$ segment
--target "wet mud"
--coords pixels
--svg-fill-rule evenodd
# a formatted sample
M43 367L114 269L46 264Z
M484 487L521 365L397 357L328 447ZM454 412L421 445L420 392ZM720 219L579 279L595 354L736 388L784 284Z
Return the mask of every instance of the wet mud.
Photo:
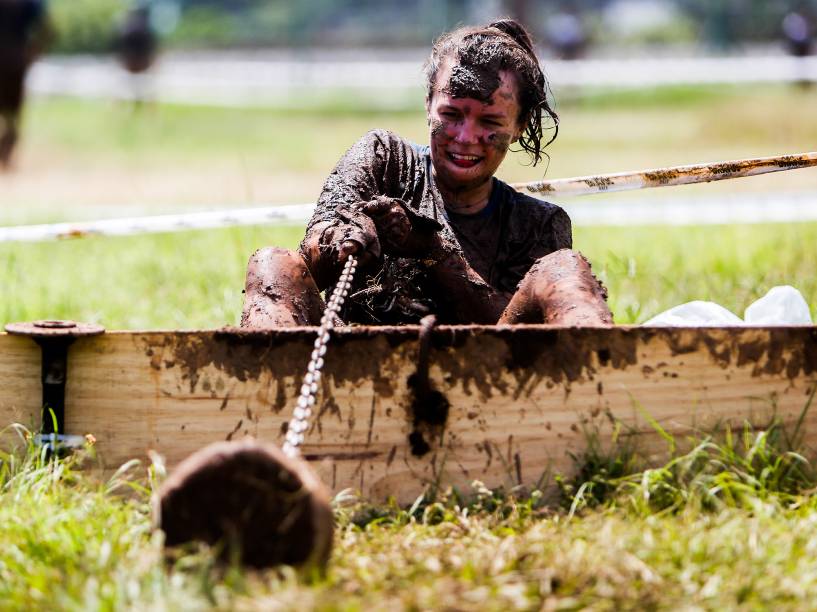
M437 439L441 441L448 418L450 403L446 396L435 388L429 377L431 335L436 323L436 317L432 315L421 320L417 359L417 369L408 379L407 384L411 400L409 408L409 414L412 420L412 430L408 437L411 453L415 456L423 456L432 449L426 439Z
M591 263L579 253L568 249L562 249L537 260L527 273L499 320L501 324L540 323L575 326L606 326L613 324L613 317L606 303L607 290L592 272Z
M344 393L373 384L373 396L388 403L392 418L406 420L407 451L418 458L439 449L449 427L451 390L481 402L498 396L521 400L546 388L555 393L569 395L574 384L591 384L602 396L615 371L635 370L646 379L675 378L683 374L684 355L693 355L699 365L702 357L715 369L748 371L752 377L794 381L817 377L817 328L707 329L618 327L604 328L574 328L520 325L516 326L439 326L428 334L428 365L442 374L424 382L417 372L418 327L361 327L335 330L325 364L319 410L314 425L319 434L326 418L347 420L347 407L335 399L335 389L344 388ZM215 332L156 334L143 339L145 353L156 370L177 370L193 394L207 387L227 393L236 385L228 377L245 382L265 378L300 380L314 340L314 331L306 328L255 333L236 329ZM269 395L270 409L279 412L295 401L277 384L278 393ZM376 427L369 413L348 424L353 429ZM652 356L664 352L670 365L658 359L644 360L647 345ZM212 367L225 374L223 380L213 376ZM354 453L372 449L354 448Z
M316 325L320 320L325 306L313 279L302 257L297 253L282 248L268 247L255 251L249 261L245 286L245 298L241 320L241 327L260 328L271 328L285 326L295 326Z
M473 98L485 104L490 103L494 91L498 90L501 80L498 72L502 69L502 58L496 51L492 53L483 51L479 58L481 62L477 63L472 60L472 56L460 57L460 63L451 66L449 81L441 87L441 91L455 98Z
M239 443L224 442L213 444L195 453L182 462L163 484L155 501L154 522L165 534L165 545L171 547L197 541L221 547L220 554L223 561L239 560L243 564L260 568L276 566L280 564L323 567L327 563L332 543L333 517L326 488L303 461L288 458L275 446L245 439Z
M369 133L349 149L326 180L300 249L301 254L321 291L330 291L339 274L341 244L352 238L367 250L361 262L342 316L345 320L363 324L413 324L429 313L436 313L446 323L491 323L496 321L508 299L497 309L492 319L483 312L479 317L469 318L450 303L464 298L450 295L452 278L445 278L445 285L437 280L434 265L450 254L478 264L490 252L491 264L478 272L488 284L502 292L512 292L536 257L544 254L538 245L549 244L553 250L571 245L569 222L563 223L556 217L567 216L553 205L534 206L511 188L503 185L498 194L499 205L491 241L481 240L488 231L457 228L449 221L443 196L435 182L427 154L419 152L403 139L388 132L377 130ZM435 228L436 243L406 252L401 241L382 236L376 241L359 217L361 208L385 198L401 202L411 221L412 231L418 227ZM496 133L492 146L503 148L510 136ZM468 285L472 279L461 270L456 279L460 285ZM440 122L431 125L432 132L446 129ZM531 227L542 228L539 235L531 236Z
M497 393L516 395L516 389L508 388L506 374L510 374L518 389L529 386L531 379L557 385L592 379L600 367L623 369L638 365L638 347L655 340L666 345L672 356L703 352L717 368L752 368L752 376L783 376L789 379L817 374L817 328L801 327L714 329L614 327L606 328L575 328L520 325L516 326L438 326L430 334L430 363L445 372L447 384L461 384L468 395L474 392L487 399ZM314 331L306 328L253 333L236 327L214 332L158 333L143 339L143 350L155 370L178 368L193 393L206 367L212 367L241 382L256 380L264 373L301 379L314 341ZM396 398L397 388L406 388L395 378L417 349L418 327L414 326L397 327L355 327L334 331L324 372L333 385L356 385L373 380L378 397Z

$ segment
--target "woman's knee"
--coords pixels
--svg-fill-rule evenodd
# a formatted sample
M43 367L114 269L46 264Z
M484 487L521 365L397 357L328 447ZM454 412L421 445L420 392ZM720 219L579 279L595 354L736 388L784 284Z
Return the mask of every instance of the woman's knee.
M253 252L248 262L248 271L258 275L263 275L269 271L299 269L306 270L306 265L302 257L297 253L288 249L277 247L262 247Z
M529 272L535 276L547 276L557 278L562 277L569 273L583 272L591 270L591 265L587 259L578 251L565 248L551 253L542 257L535 261Z
M594 274L590 263L580 252L569 249L561 249L540 258L534 264L523 281L526 290L532 298L544 311L545 322L563 322L593 324L612 324L612 315L606 303L607 297L607 290Z
M264 247L255 251L250 257L247 268L246 285L247 290L258 290L272 283L282 283L298 285L311 278L306 264L299 253L278 247Z
M316 324L321 318L323 306L319 291L302 257L296 252L277 247L264 247L254 252L249 259L245 289L245 297L242 318L242 326L261 328L294 325L303 325Z

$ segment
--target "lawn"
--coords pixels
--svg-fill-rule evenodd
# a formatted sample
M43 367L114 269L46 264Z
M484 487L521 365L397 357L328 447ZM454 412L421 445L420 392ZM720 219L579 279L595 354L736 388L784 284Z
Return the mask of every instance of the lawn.
M678 454L666 465L644 470L632 449L614 451L606 456L584 457L586 483L555 480L544 484L562 489L558 499L538 491L489 491L476 482L469 492L443 491L404 510L391 505L371 506L344 492L335 497L335 546L326 575L300 575L288 568L258 572L217 564L210 550L199 548L163 556L161 533L151 533L148 490L125 470L106 483L93 482L75 471L73 460L47 464L35 452L21 458L2 456L0 471L0 598L4 610L58 609L245 610L322 610L451 609L455 610L810 609L817 594L817 564L813 534L817 518L813 467L801 455L789 452L783 432L774 425L764 431L734 431L719 440L698 439L687 454ZM154 466L152 478L161 478L161 467Z
M0 282L5 300L0 301L0 322L51 318L65 318L100 323L110 329L195 328L236 325L241 311L244 270L250 252L267 244L296 248L303 229L295 227L255 227L127 237L90 238L44 243L0 243ZM714 300L742 316L743 309L775 285L790 284L799 289L813 307L817 306L817 249L817 224L795 224L693 227L576 228L573 244L588 256L610 293L610 304L618 323L639 323L670 307L692 299Z
M258 573L216 565L210 551L198 550L164 561L159 534L150 534L150 482L142 465L101 484L78 473L72 461L45 464L35 453L0 457L0 607L5 610L386 609L805 609L817 599L817 558L813 533L817 520L812 450L776 426L678 446L694 449L662 466L646 466L625 448L603 457L577 457L582 481L553 480L545 491L442 491L408 509L385 505L372 507L344 492L334 500L338 530L327 576L300 576L288 569ZM425 130L423 115L411 110L387 114L360 108L322 108L308 112L156 107L137 113L121 105L53 99L35 101L28 111L25 143L16 174L0 177L3 223L22 223L313 200L333 162L356 137L370 127L388 127L421 141ZM267 244L296 247L303 228L265 226L119 238L92 238L33 244L0 244L1 322L56 317L98 322L111 329L216 327L237 322L245 262L253 249ZM550 177L809 150L817 140L817 91L729 88L562 94L562 133L551 151ZM691 299L712 299L737 312L777 284L794 284L817 312L817 223L755 226L575 228L574 241L609 288L611 306L619 323L639 323L663 309ZM685 195L815 189L815 171L810 170L678 190ZM500 173L509 180L534 180L544 173L510 158Z

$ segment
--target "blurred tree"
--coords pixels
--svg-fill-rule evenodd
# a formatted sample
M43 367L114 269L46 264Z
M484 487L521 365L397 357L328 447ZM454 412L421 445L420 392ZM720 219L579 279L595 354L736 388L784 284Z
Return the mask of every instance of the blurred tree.
M52 2L50 12L56 35L54 50L58 52L71 53L103 52L110 51L113 41L114 25L127 7L121 0L58 0Z

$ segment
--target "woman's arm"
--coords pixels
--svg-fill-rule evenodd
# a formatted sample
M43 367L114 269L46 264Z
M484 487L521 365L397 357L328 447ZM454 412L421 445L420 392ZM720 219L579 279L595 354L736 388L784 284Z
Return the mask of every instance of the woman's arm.
M364 210L364 204L380 196L400 197L405 186L413 183L417 160L406 142L389 132L378 130L369 132L345 153L326 180L300 247L300 251L320 289L324 289L337 279L343 262L349 254L354 253L361 257L363 264L378 260L382 253L377 225Z
M494 288L482 279L477 272L473 270L459 249L451 246L446 249L441 243L437 248L436 263L429 268L433 278L443 290L439 293L448 297L448 307L460 320L471 320L481 323L496 323L512 297L517 284L525 275L533 262L546 255L558 250L572 247L572 230L569 216L560 208L548 217L546 224L540 226L535 217L525 217L524 228L528 230L528 245L523 257L524 262L510 268L508 272L517 279L513 283L513 287Z
M446 309L452 313L459 320L485 324L493 324L497 322L511 296L492 287L471 267L459 249L451 247L441 249L428 268L432 280L439 288L438 295L444 296Z

